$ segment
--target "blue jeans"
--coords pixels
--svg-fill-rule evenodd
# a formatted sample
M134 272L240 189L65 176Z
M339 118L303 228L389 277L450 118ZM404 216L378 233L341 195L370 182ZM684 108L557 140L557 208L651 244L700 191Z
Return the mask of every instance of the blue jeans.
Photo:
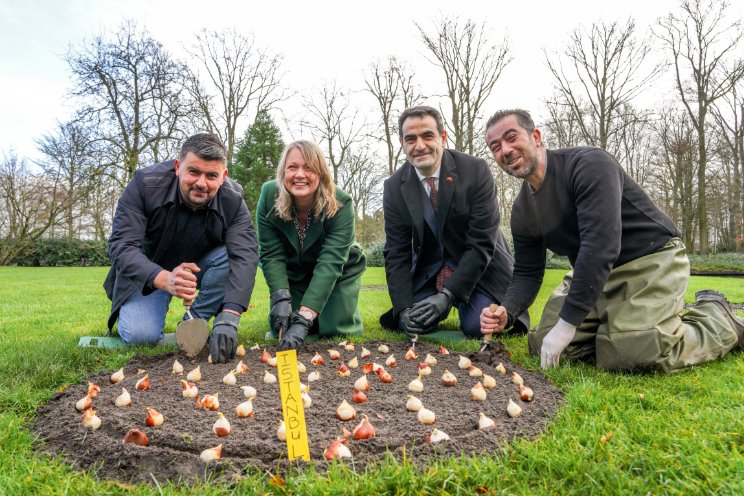
M140 291L136 291L125 301L120 310L118 321L118 332L123 341L128 344L155 344L163 338L166 315L172 296L167 291L157 290L145 297ZM229 272L228 256L225 246L221 245L209 252L197 262L200 272L196 273L199 292L191 308L192 317L208 320L216 314L223 300L225 286Z
M476 289L471 295L469 301L457 305L460 323L460 330L467 336L473 338L481 338L480 323L480 316L482 309L490 305L495 302L489 295ZM414 302L418 302L438 292L434 284L427 284L413 295ZM430 330L434 329L443 320L447 318L449 310L438 317Z

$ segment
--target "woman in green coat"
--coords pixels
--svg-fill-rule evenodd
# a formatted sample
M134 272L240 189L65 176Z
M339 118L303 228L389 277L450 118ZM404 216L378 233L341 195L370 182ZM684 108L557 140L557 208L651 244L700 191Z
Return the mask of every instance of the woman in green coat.
M361 317L357 306L362 274L366 266L366 259L360 246L355 241L355 214L350 196L336 187L321 149L312 142L301 140L289 144L284 150L278 167L276 179L263 184L257 208L257 219L260 263L270 291L271 307L269 318L272 334L279 337L278 349L295 349L301 346L309 333L325 336L361 334L363 327Z

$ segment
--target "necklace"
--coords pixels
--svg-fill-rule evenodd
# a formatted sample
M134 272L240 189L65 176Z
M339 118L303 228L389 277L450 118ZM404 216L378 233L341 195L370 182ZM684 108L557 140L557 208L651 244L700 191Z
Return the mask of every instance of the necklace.
M311 222L312 218L310 209L307 212L305 221L301 223L299 219L300 215L296 208L292 205L292 215L294 224L298 237L301 250L303 247L305 238L306 238L307 229Z

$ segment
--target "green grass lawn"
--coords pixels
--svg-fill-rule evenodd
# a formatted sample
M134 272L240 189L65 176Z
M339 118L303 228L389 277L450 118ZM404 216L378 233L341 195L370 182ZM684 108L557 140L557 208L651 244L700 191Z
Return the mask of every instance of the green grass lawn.
M715 363L674 375L626 375L605 373L583 365L568 365L545 373L566 392L567 402L545 432L535 440L516 442L487 456L467 456L433 464L424 472L406 461L387 460L375 466L357 467L358 474L339 464L323 475L310 470L286 477L284 488L268 484L269 475L252 473L235 487L203 485L193 489L168 485L135 487L100 481L90 474L76 472L63 462L36 454L33 433L27 428L38 407L49 400L60 387L81 381L94 371L119 368L134 354L157 354L164 349L141 347L119 350L86 349L75 346L79 336L104 334L109 305L101 286L107 268L0 268L0 495L41 494L219 494L289 493L296 494L546 494L744 494L744 353L737 352ZM259 275L250 311L240 321L241 342L252 344L264 337L269 292ZM400 339L380 329L377 318L390 304L386 291L363 291L360 303L366 326L366 338ZM696 290L711 287L724 291L732 302L744 302L744 280L692 277L686 300L692 301ZM530 369L539 369L539 360L528 356L525 336L504 339L516 362ZM541 292L531 312L534 323L551 289L560 281L563 271L549 271ZM364 285L384 285L384 270L371 267L365 275ZM179 303L174 301L166 329L172 331L180 319ZM460 348L477 349L476 342L459 343ZM609 442L600 439L612 432Z

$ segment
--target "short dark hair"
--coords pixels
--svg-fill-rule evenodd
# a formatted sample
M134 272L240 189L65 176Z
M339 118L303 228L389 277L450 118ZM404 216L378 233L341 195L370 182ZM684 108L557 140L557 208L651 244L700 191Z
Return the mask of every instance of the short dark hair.
M402 128L404 121L411 117L422 118L429 116L433 117L436 122L437 128L440 135L444 132L444 122L441 113L436 109L431 106L415 106L407 109L402 112L398 120L399 133L399 137L402 138Z
M198 133L187 138L183 143L178 157L180 161L183 161L188 153L192 152L200 158L207 161L221 161L224 165L227 161L227 150L223 142L216 134L208 133Z
M499 110L490 117L486 124L486 131L493 125L511 115L516 115L519 125L529 133L530 133L536 128L535 124L528 111L516 108L518 109L507 109Z

